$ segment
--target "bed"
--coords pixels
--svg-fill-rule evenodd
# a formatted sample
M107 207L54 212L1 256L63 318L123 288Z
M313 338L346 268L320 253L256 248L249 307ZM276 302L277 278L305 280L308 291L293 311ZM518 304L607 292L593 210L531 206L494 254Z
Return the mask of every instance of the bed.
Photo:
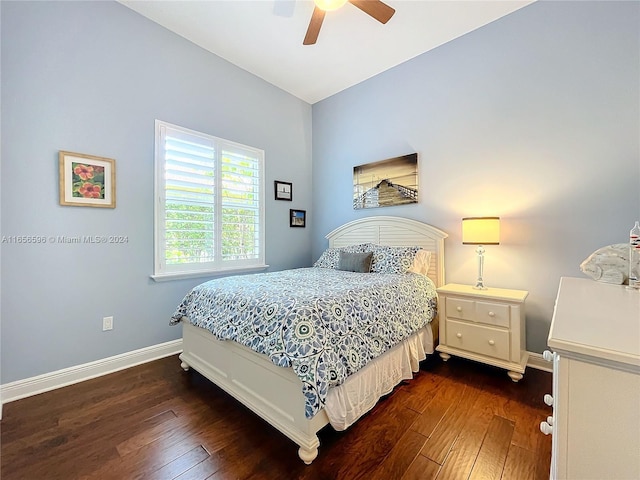
M418 368L418 362L434 351L438 333L435 288L444 284L444 232L425 223L398 217L378 216L356 220L339 227L327 235L329 247L312 268L223 278L197 286L187 294L173 316L172 323L181 323L183 330L183 351L180 356L182 369L193 368L245 405L298 445L298 455L308 465L317 457L319 444L318 431L330 423L337 431L347 428L374 405L382 395L389 393L399 381L410 378ZM310 329L304 317L316 315L315 331L323 333L323 344L336 345L346 332L317 326L322 322L333 325L350 306L343 298L357 299L359 288L368 288L369 283L381 293L375 296L377 304L371 314L369 305L358 303L358 316L390 317L377 325L395 325L377 337L371 328L356 338L377 339L373 344L381 351L367 359L352 349L340 359L335 359L330 348L319 348L310 341L291 348L292 343L277 341L295 331L297 341ZM408 275L387 274L383 269L379 275L323 268L335 261L335 254L344 255L342 262L361 259L372 246L381 251L386 247L397 247L391 251L415 248L423 256L422 271ZM237 319L239 310L259 310L262 317L277 318L287 300L288 285L293 285L297 291L311 293L316 289L323 294L311 300L296 299L287 304L287 318L296 318L295 324L279 323L279 332L274 332L271 323L242 327ZM326 299L333 301L327 317L311 312L309 304L321 303ZM263 305L251 299L251 309L244 304L243 289L257 291L256 296L271 299ZM415 313L405 304L412 304L425 305L423 313ZM219 320L231 309L234 317L227 321ZM310 357L317 367L311 375L308 367ZM393 305L381 303L387 298L395 295ZM433 297L422 300L423 292L429 290ZM346 290L342 287L343 281L352 286ZM406 294L408 299L398 300L400 294ZM250 287L242 285L245 280L250 282ZM218 340L231 337L237 341ZM280 292L283 298L273 299ZM390 334L393 340L385 339Z

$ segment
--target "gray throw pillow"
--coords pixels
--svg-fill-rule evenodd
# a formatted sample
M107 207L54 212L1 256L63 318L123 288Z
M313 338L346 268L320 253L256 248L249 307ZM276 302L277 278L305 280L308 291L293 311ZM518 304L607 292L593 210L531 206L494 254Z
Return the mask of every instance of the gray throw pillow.
M362 273L370 273L373 254L372 252L362 253L353 253L341 251L340 253L338 269L341 270Z

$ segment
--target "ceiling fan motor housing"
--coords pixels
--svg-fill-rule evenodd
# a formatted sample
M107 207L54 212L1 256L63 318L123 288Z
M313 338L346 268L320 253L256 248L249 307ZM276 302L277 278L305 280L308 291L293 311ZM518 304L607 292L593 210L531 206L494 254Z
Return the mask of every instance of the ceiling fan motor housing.
M302 45L310 45L315 44L325 16L325 12L331 10L335 10L343 6L348 0L314 0L315 4L313 13ZM386 24L394 14L396 10L379 0L349 0L349 2L381 23Z

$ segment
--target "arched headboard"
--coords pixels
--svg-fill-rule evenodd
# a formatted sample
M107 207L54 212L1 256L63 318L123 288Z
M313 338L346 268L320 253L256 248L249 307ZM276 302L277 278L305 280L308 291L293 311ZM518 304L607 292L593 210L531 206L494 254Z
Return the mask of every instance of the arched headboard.
M390 246L419 246L424 249L432 252L428 276L433 280L437 287L445 285L444 268L444 240L448 234L428 224L414 220L400 217L388 216L373 216L351 221L335 229L326 235L330 247L340 247L362 243L372 243Z

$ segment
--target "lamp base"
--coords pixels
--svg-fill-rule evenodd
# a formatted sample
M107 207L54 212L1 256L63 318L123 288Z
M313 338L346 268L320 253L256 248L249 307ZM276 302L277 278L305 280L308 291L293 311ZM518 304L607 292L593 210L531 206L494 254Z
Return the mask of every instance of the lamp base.
M482 245L478 245L476 251L478 258L478 276L476 284L473 288L479 290L485 290L488 288L484 285L483 278L483 274L484 256L485 250Z

